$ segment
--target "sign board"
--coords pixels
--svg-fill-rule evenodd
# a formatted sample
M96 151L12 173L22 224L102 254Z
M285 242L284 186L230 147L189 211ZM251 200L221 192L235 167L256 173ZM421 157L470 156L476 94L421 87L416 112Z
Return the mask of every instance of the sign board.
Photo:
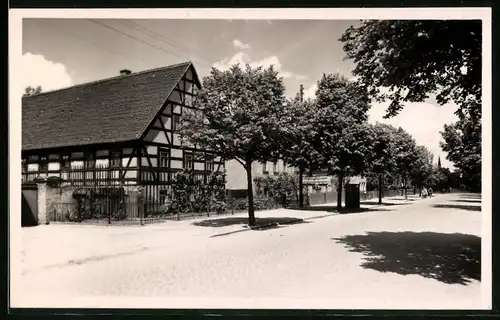
M366 178L358 177L360 176L356 176L354 177L350 177L349 180L349 182L347 183L352 184L366 184Z

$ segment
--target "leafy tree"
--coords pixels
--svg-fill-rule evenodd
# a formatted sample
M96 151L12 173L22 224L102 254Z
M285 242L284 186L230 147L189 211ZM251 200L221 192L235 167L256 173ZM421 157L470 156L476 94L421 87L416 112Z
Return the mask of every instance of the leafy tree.
M395 170L400 178L403 185L404 190L405 194L405 198L407 198L407 189L409 180L417 159L416 146L415 140L413 138L410 134L400 127L398 127L396 135L396 160L395 158L396 165Z
M320 134L322 160L328 169L329 173L336 175L338 183L337 198L337 206L340 210L342 206L342 190L346 177L357 175L364 173L368 166L368 160L372 149L373 139L373 132L370 126L366 123L360 123L355 119L338 110L328 107L321 110L319 117L324 120L316 125Z
M318 89L316 93L317 110L314 124L317 132L315 146L319 147L318 152L321 156L322 165L327 168L331 174L337 175L338 186L337 199L337 208L342 208L342 188L346 177L364 173L368 166L368 160L373 146L373 130L367 123L367 113L370 107L366 93L356 83L336 74L323 75L323 77L318 83Z
M294 99L287 102L285 110L288 116L282 118L280 126L282 130L281 137L283 138L282 149L280 153L282 158L290 165L299 169L299 175L298 179L299 183L298 189L299 195L299 206L303 208L304 202L302 180L306 168L310 170L319 169L321 162L321 154L319 154L318 135L315 123L316 119L317 105L313 100L302 102L299 96Z
M236 65L224 72L213 68L209 76L203 79L203 88L193 104L201 111L189 112L184 116L180 128L184 141L210 149L216 150L228 160L235 159L245 168L247 175L247 182L249 225L255 225L253 198L252 163L277 159L281 143L279 121L284 115L283 107L285 100L284 96L285 88L282 80L272 66L267 69L261 67L253 68L248 65L244 68Z
M407 102L422 102L427 99L429 94L436 94L437 102L441 105L453 100L459 106L459 110L480 109L481 101L482 26L480 20L370 20L362 22L361 26L348 28L341 37L347 59L353 60L356 65L353 73L376 101L391 101L386 116L387 118L397 115ZM388 89L383 91L381 87Z
M412 183L420 188L420 194L424 185L432 186L436 184L435 179L435 174L432 162L433 160L433 154L427 147L423 146L416 146L415 151L415 159L411 169L412 169L411 173Z
M42 90L41 86L37 86L36 88L29 86L26 88L25 89L25 94L24 92L23 97L25 97L39 94L43 91Z
M378 202L382 205L382 197L384 178L384 174L392 171L396 165L396 137L397 129L390 125L380 123L376 123L373 127L374 139L373 148L368 162L372 173L377 176L379 197Z
M442 151L448 152L446 158L456 166L462 174L463 181L471 191L480 191L481 187L481 119L475 114L462 114L458 121L449 125L445 125L441 134L444 140L441 144Z

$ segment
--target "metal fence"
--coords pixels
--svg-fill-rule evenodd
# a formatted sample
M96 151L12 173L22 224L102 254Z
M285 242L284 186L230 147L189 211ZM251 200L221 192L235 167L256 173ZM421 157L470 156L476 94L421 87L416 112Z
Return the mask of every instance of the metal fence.
M184 202L184 209L179 205L179 201L169 186L153 185L135 186L102 185L98 186L83 186L69 189L70 194L63 199L52 201L48 210L49 220L56 223L103 224L113 225L128 224L148 224L162 222L170 220L180 220L199 217L210 217L224 215L234 215L248 210L248 198L226 198L222 200L209 195L204 200L192 198ZM255 197L254 202L255 211L265 210L296 206L298 202L294 199L278 199Z
M193 185L189 196L173 189L163 181L146 181L141 185L132 185L120 178L120 172L112 168L98 166L90 169L86 168L74 169L64 174L62 184L54 188L49 202L48 217L51 222L68 223L113 224L146 224L171 220L178 220L195 217L233 214L246 211L248 207L248 201L246 197L237 199L227 196L223 198L217 196L203 185ZM297 195L289 195L280 199L261 197L254 197L254 207L255 211L287 207L297 207ZM337 201L337 192L312 193L305 197L305 205L312 205ZM375 191L360 195L362 201L379 196ZM384 191L384 197L399 195L400 190Z

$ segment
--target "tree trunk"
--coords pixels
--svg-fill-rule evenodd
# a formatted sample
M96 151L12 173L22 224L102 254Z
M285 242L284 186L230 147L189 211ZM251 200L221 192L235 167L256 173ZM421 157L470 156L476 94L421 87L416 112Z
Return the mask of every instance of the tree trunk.
M343 180L344 178L343 173L339 173L338 178L337 196L337 209L341 209L342 207L342 198Z
M247 161L245 168L247 175L247 181L248 187L247 185L248 206L248 210L249 226L254 226L256 222L256 220L254 212L253 191L252 171L252 163Z
M379 180L379 195L378 204L381 205L382 203L383 181L383 175L384 174L380 173L378 178Z
M304 166L301 164L299 167L299 207L302 208L304 207L304 203L303 184L303 180Z
M406 201L408 197L407 192L407 181L405 177L404 181L403 186L404 184L404 191L405 199Z

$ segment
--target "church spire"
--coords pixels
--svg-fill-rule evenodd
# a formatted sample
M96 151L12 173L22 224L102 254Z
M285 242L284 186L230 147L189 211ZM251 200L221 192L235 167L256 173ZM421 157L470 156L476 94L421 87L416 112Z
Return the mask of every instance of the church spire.
M440 157L438 157L438 164L437 164L439 169L441 169L441 164Z

